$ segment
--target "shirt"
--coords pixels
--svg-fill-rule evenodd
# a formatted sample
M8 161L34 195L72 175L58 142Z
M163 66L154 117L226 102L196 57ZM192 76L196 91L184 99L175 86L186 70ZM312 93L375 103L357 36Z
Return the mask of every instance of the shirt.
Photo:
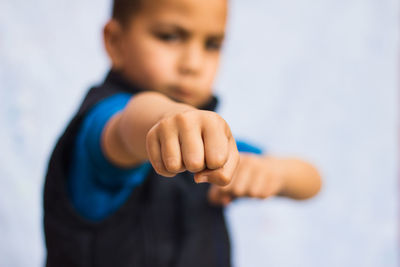
M68 192L73 205L79 214L85 218L94 221L98 221L104 219L110 215L123 205L130 195L135 187L143 183L148 173L152 167L150 163L146 162L131 168L122 168L115 165L106 158L101 147L101 135L106 124L112 116L121 111L122 111L133 95L128 93L119 93L103 100L96 105L89 111L80 128L75 142L68 182ZM236 140L238 151L259 154L263 153L262 149L243 141Z

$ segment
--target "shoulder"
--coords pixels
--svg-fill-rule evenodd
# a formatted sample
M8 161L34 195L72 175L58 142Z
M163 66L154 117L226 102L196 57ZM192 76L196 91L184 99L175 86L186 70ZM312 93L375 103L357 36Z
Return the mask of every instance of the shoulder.
M123 109L130 100L131 99L133 95L128 93L118 93L113 95L112 95L105 98L100 101L94 105L93 106L88 112L86 116L87 117L94 114L112 114L119 111Z
M87 113L84 117L77 135L77 143L82 144L75 146L77 150L85 149L88 153L94 163L99 163L97 167L102 167L107 162L101 148L101 137L104 128L112 116L123 110L132 97L132 94L126 93L118 93L103 99L94 105Z

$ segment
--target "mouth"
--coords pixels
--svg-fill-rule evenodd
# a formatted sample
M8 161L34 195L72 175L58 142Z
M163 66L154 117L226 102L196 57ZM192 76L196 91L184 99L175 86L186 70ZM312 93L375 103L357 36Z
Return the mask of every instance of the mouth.
M190 89L178 86L173 86L171 89L172 92L175 96L183 98L189 98L193 96L193 92Z

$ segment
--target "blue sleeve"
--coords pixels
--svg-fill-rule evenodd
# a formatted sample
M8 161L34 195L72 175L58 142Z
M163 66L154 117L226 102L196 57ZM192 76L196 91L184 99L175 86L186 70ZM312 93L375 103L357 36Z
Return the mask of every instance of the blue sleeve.
M128 169L120 168L108 161L103 152L101 146L101 135L106 124L111 117L122 110L133 95L127 94L118 94L105 99L100 102L88 112L82 123L76 139L68 183L69 194L73 205L81 216L87 219L97 221L105 218L118 209L127 199L134 188L142 183L151 167L150 163L147 162L133 168Z
M264 153L263 149L262 149L258 147L253 144L251 144L248 142L247 142L240 140L236 140L237 148L239 152L253 153L256 154L260 155Z
M92 108L83 120L81 127L76 137L68 183L68 188L71 200L74 207L81 216L89 220L98 221L103 219L110 215L123 205L135 187L142 184L152 166L148 161L134 168L127 169L119 168L108 161L103 152L101 146L101 135L106 124L111 117L122 110L133 95L127 94L117 94L102 101ZM241 141L237 141L238 151L261 154L262 150L248 143Z

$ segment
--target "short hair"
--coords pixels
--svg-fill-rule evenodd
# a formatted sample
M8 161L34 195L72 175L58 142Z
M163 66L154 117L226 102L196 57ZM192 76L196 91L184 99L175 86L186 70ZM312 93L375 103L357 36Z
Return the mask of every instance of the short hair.
M136 13L141 6L143 0L113 0L112 17L114 19L123 24L127 23L132 16ZM149 0L144 0L147 1Z

